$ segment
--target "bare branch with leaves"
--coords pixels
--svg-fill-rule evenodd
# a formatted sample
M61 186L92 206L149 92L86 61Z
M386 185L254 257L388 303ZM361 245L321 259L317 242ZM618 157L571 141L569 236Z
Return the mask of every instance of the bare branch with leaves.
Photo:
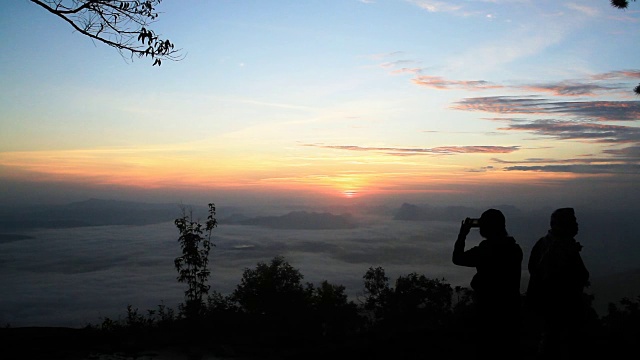
M81 34L115 48L124 56L129 52L131 57L150 57L154 60L152 65L161 65L163 60L170 60L174 61L184 59L180 49L175 49L174 45L170 40L162 38L149 27L157 20L159 13L155 10L162 0L129 1L121 0L30 0L68 23Z
M619 9L627 9L629 5L629 1L627 0L610 0L611 6L612 6ZM634 89L635 94L640 95L640 85L639 83ZM637 0L631 0L635 2Z

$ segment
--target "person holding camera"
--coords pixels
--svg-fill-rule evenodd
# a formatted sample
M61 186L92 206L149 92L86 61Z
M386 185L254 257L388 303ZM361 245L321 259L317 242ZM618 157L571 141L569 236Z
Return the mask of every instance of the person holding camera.
M477 330L481 336L478 341L477 348L479 359L488 356L502 358L511 358L519 352L520 315L520 292L521 266L523 258L523 251L514 238L508 235L506 228L506 220L502 212L496 209L488 209L477 219L466 218L461 224L459 234L454 246L452 261L456 265L476 268L476 273L473 277L470 285L474 293L474 303L477 314ZM477 245L465 251L465 240L473 227L479 228L479 233L485 239Z

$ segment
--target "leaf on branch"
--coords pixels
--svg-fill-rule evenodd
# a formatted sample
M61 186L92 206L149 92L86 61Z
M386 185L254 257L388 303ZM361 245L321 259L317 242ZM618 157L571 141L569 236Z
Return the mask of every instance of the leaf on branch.
M130 51L132 55L159 57L176 61L184 57L179 55L180 50L175 50L173 45L167 40L160 40L158 35L148 28L158 17L155 7L160 4L163 0L147 0L143 1L135 0L30 0L35 4L43 8L62 19L83 35L112 47L121 53ZM154 59L153 65L160 65L161 61Z
M614 7L621 9L625 9L627 8L629 4L627 0L611 0L611 5Z

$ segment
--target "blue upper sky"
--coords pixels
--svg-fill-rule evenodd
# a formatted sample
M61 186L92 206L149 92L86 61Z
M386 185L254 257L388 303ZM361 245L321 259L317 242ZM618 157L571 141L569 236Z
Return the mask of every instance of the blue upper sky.
M640 82L637 44L640 37L640 4L631 3L629 10L614 9L606 0L572 1L495 0L491 1L366 0L266 1L163 1L158 8L161 13L153 28L181 48L185 59L152 67L152 60L133 58L75 32L69 25L29 0L0 2L0 180L7 184L57 185L105 191L112 189L180 191L185 189L205 191L313 194L348 198L384 195L467 197L470 189L484 188L486 197L493 196L530 197L606 193L609 198L626 202L640 172L640 104L631 89ZM1 201L18 193L7 191Z

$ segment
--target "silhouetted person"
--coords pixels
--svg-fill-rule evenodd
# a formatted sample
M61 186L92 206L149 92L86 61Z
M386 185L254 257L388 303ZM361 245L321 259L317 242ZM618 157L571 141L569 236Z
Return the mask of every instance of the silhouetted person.
M474 303L476 307L477 319L476 325L479 336L477 346L479 358L491 358L510 359L518 357L519 345L520 317L520 282L523 253L516 240L507 234L505 217L499 210L489 209L482 214L477 225L473 224L473 219L467 218L462 222L457 240L455 244L452 259L454 264L462 266L475 267L477 271L471 282L471 287L474 291ZM473 226L479 226L480 234L484 239L480 244L465 251L465 243L466 237Z
M573 208L559 208L552 213L550 221L550 229L546 235L538 240L532 249L528 264L530 278L527 290L527 300L534 313L540 322L541 334L539 353L544 357L558 357L575 354L579 349L575 348L580 328L583 324L585 315L586 305L583 294L584 288L589 285L589 274L580 255L582 245L574 239L578 232L578 224Z

